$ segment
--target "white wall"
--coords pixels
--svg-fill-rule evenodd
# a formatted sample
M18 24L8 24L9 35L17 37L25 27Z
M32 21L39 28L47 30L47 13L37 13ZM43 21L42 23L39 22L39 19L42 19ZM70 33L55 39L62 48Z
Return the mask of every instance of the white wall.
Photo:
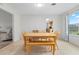
M14 23L13 28L13 33L14 41L16 41L22 39L20 37L21 33L20 28L20 16L16 14L17 15L14 15L13 19L14 17L13 25Z
M22 21L21 19L21 32L28 31L26 32L30 32L34 29L42 30L46 30L46 18L48 18L48 17L53 20L54 25L53 23L54 32L55 31L62 31L61 21L62 21L60 17L58 16L53 17L55 16L30 16L24 15L22 16L21 17Z
M13 24L13 40L16 41L20 39L20 23L19 25L20 21L20 17L18 13L10 7L9 6L5 4L1 4L0 7L2 9L6 11L7 12L11 13L13 16L13 21L12 19L13 23L12 26Z
M67 41L68 41L68 26L67 19L67 15L66 14L62 14L61 13L60 18L62 20L61 23L62 32L61 30L62 33L61 38L62 38Z
M34 29L39 29L43 30L46 29L46 21L44 17L38 16L22 16L21 19L22 19L21 22L21 27L22 31L25 31L30 32Z
M65 24L63 22L63 16L59 15L57 16L55 16L54 23L54 31L60 31L62 35L63 32L64 34L64 28L62 27L65 27L61 24Z

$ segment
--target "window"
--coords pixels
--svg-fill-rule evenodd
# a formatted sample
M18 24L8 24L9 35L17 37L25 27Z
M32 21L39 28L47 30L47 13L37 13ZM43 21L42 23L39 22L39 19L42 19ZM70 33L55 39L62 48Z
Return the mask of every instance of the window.
M69 34L78 35L79 35L79 11L75 12L68 16L69 21L68 30L69 30Z

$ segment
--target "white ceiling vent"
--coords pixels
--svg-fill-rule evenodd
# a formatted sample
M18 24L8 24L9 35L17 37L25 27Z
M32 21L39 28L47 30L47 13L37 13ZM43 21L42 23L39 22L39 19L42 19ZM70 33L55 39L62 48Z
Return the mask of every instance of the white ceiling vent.
M53 6L54 6L57 4L55 3L50 4Z

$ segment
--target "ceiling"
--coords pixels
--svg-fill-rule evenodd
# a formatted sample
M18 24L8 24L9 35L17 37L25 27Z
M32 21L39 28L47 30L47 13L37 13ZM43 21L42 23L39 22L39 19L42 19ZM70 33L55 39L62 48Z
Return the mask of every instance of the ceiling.
M54 6L53 6L49 3L43 3L43 5L44 6L40 7L35 6L35 3L8 3L10 4L6 4L8 5L18 12L19 14L24 15L56 15L61 14L77 6L78 5L79 5L78 3L58 3Z

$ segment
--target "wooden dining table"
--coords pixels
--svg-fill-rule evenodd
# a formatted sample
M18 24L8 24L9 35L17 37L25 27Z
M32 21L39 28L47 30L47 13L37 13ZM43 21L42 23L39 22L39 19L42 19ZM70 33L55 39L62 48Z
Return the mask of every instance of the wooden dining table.
M52 47L52 51L54 55L55 53L55 46L56 38L56 34L54 33L45 33L47 32L43 33L31 33L25 32L23 33L24 41L25 48L35 45L36 45L40 46L39 45L43 46L44 45L48 45ZM38 38L45 39L52 38L54 40L52 41L38 41L34 42L33 40L31 43L29 39L33 39L34 38ZM28 50L30 50L29 48Z

